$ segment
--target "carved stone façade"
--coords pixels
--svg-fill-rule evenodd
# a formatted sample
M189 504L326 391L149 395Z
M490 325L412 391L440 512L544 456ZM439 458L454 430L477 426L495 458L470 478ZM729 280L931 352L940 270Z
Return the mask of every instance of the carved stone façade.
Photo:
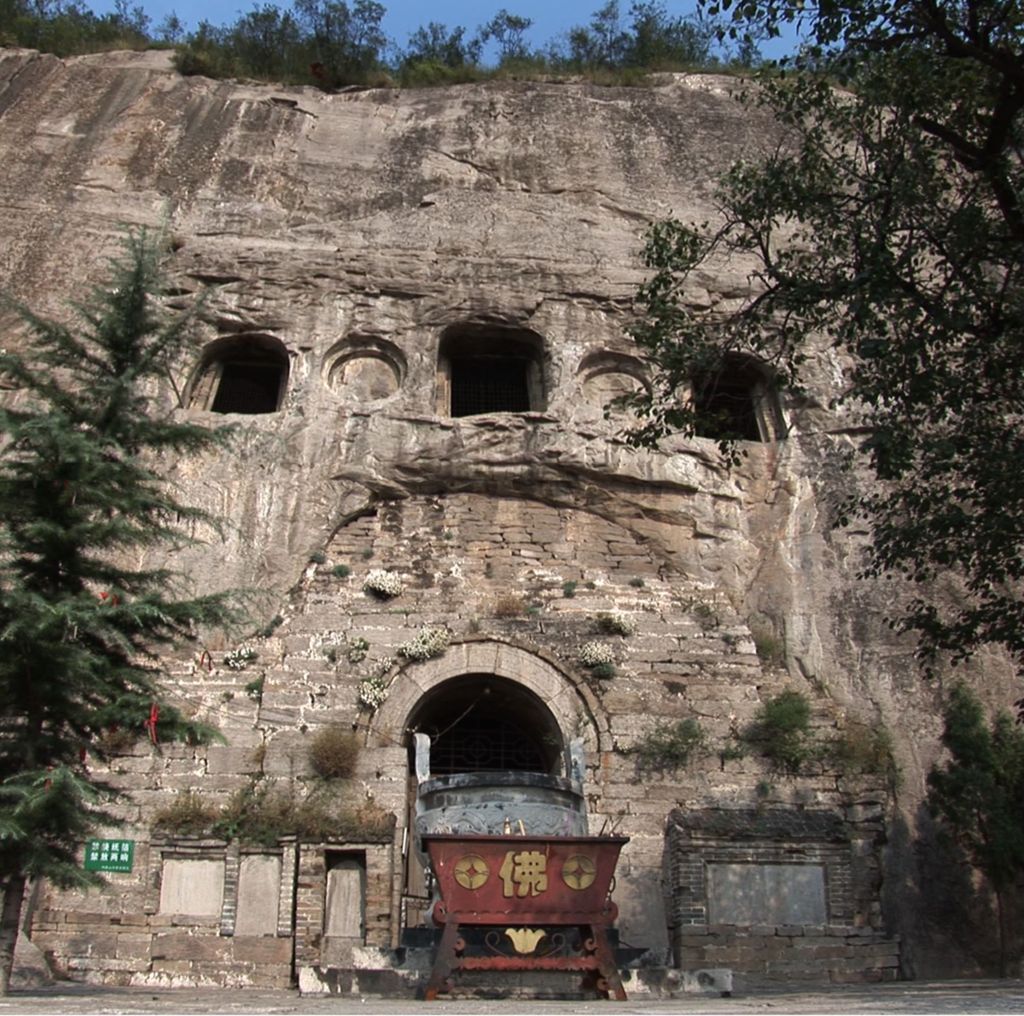
M556 769L570 740L583 737L590 827L629 834L615 889L621 936L654 964L732 967L738 975L845 979L895 977L901 937L905 974L977 970L960 948L983 925L937 919L960 904L929 867L930 828L920 812L925 773L938 753L937 693L913 671L912 649L885 625L898 588L856 577L865 534L830 529L831 508L854 475L843 469L858 429L829 407L842 388L843 365L825 343L809 351L806 390L763 417L739 467L722 468L713 439L673 440L660 452L631 449L606 401L646 377L625 335L644 226L669 212L698 220L713 214L714 177L735 158L775 143L775 128L735 101L728 78L665 75L650 89L607 89L578 84L499 83L420 92L374 90L334 94L177 77L159 52L62 60L0 50L1 282L38 310L56 312L85 280L96 281L121 223L167 225L173 239L169 304L186 306L206 286L195 362L183 363L165 394L169 411L239 426L230 451L167 465L193 502L229 520L224 539L172 559L198 587L254 589L258 633L242 639L211 632L202 651L169 661L172 694L226 734L226 747L128 746L108 774L127 794L114 835L136 840L135 868L86 898L39 889L31 941L72 977L127 983L291 984L338 990L361 968L392 989L417 981L415 969L384 978L405 929L420 920L422 887L410 842L412 729L445 730L441 718L480 708L492 735L502 715ZM353 776L334 790L344 808L393 819L366 836L320 841L287 837L261 851L234 839L174 837L153 828L154 816L187 791L218 807L248 786L275 787L300 798L315 786L307 751L316 731L336 724L357 731L361 746ZM890 728L904 781L895 800L885 777L814 765L797 777L775 774L761 757L720 755L766 700L788 688L811 697L815 731L829 737L857 720ZM728 910L705 877L725 874L803 865L797 881L814 904L798 925L773 903L757 923ZM641 773L632 750L659 722L698 719L709 747L677 771ZM775 814L812 815L815 837L794 828L728 841L708 817L695 829L686 817ZM516 389L515 411L460 414L456 400L481 363ZM744 265L725 265L691 292L694 308L724 307L748 291ZM416 661L399 652L421 629L448 629L444 655ZM601 679L579 661L586 641L607 645L617 673ZM996 658L980 660L994 702L1009 688L1010 668ZM402 592L384 600L363 589L373 569L398 575ZM368 677L388 691L376 710L359 701ZM628 618L632 635L601 631L601 614ZM257 654L236 671L224 659L242 641Z

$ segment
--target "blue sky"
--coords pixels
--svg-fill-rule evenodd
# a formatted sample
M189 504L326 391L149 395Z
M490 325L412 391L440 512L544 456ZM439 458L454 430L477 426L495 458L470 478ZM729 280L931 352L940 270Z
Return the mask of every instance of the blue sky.
M541 46L576 25L588 23L594 11L602 6L604 0L564 0L560 3L549 0L495 0L482 3L469 0L381 0L387 11L383 25L388 36L402 46L406 45L410 32L430 21L437 21L452 27L463 25L470 36L503 7L515 14L533 20L528 40L532 46ZM253 0L129 0L130 5L140 4L151 18L154 30L168 13L175 12L191 29L203 18L218 26L230 23L259 4ZM697 4L691 0L666 0L664 5L670 14L685 16L694 13ZM91 5L98 13L113 9L113 0L95 0ZM787 47L776 44L763 50L769 56L781 56ZM628 16L630 0L619 0L624 21ZM290 7L290 0L272 0L281 8Z

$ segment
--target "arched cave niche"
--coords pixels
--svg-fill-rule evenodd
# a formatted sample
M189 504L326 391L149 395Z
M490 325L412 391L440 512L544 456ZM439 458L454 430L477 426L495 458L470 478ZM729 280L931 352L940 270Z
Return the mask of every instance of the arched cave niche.
M543 364L544 356L544 339L531 330L501 325L467 323L449 327L442 333L439 349L438 374L438 411L440 415L460 417L491 413L540 411L546 408Z
M725 440L736 440L758 442L771 442L785 436L785 426L778 395L778 380L770 367L755 357L746 354L730 353L725 356L719 369L694 378L692 384L692 398L697 417L696 436Z
M381 401L396 393L402 385L406 372L406 360L400 349L390 341L370 336L351 336L332 348L325 359L325 375L329 387L345 397L347 401L363 404Z
M628 408L611 406L612 401L624 395L649 389L644 364L637 357L606 351L598 351L587 356L581 361L578 374L585 404L592 409L615 416L630 416Z
M562 776L564 765L564 748L557 720L536 695L514 681L491 674L471 673L445 681L424 696L409 719L408 731L427 734L431 739L431 776L471 772L531 772ZM414 763L410 748L410 767Z
M205 348L191 386L187 402L193 408L208 410L217 413L232 413L252 415L272 413L280 409L287 386L289 371L289 359L284 344L275 337L258 334L247 334L214 340Z

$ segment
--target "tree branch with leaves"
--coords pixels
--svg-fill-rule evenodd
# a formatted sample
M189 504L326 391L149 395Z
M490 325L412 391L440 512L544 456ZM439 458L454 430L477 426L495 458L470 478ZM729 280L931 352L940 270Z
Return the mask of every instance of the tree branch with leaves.
M736 165L720 183L716 223L661 222L650 232L643 258L653 275L638 293L639 320L632 334L659 371L654 393L635 401L647 418L636 439L649 442L673 431L696 432L694 408L679 402L678 389L721 371L729 353L743 349L774 365L779 383L799 387L808 346L824 335L848 360L844 405L869 434L858 449L878 481L845 501L838 520L866 519L874 535L866 574L898 573L917 585L919 593L896 624L918 636L920 656L929 668L943 652L955 661L988 644L1002 645L1024 670L1024 486L1024 235L1021 231L1024 58L1021 5L982 0L799 4L727 1L705 6L709 14L731 16L730 33L775 36L789 23L799 23L809 41L795 67L764 72L744 100L773 114L782 140L774 153ZM690 309L685 292L694 273L737 258L750 264L751 295L739 309L720 315ZM935 580L953 575L962 591L956 600L934 596Z

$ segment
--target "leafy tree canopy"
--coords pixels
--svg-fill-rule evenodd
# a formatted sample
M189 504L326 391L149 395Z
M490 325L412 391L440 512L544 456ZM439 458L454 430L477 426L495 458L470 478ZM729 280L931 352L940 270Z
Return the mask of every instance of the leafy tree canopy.
M604 6L594 13L589 26L572 28L568 36L568 50L564 58L569 65L582 69L601 67L610 69L629 68L651 70L709 66L713 61L714 30L709 22L669 15L663 3L644 0L631 4L629 12L630 24L623 28L618 0L609 0Z
M409 44L402 57L402 63L406 66L417 63L436 63L452 69L479 64L483 45L481 38L465 39L466 31L462 26L449 30L445 25L435 22L429 22L425 27L421 27L410 36Z
M191 33L175 14L168 15L153 31L142 7L118 0L114 12L98 17L80 0L0 0L0 45L23 45L64 56L115 48L143 48L152 44L176 47L176 65L182 73L221 77L231 76L316 85L328 90L351 85L431 85L478 79L501 72L523 75L612 72L629 82L647 70L678 70L757 62L756 48L742 42L733 58L717 47L710 22L670 15L661 0L639 0L630 6L628 27L621 25L618 0L611 0L594 14L589 26L573 28L566 37L532 49L528 37L533 21L503 8L470 33L465 26L450 27L432 20L412 33L405 47L387 37L381 28L386 8L373 0L291 0L289 7L270 2L255 3L231 24L217 25L205 20ZM497 67L483 67L485 46L497 55Z
M1022 271L1024 254L1022 6L989 0L797 3L722 1L706 8L732 17L730 31L772 35L787 21L799 20L811 41L804 60L814 71L764 75L746 99L771 111L786 141L764 159L741 162L720 182L720 219L712 224L660 223L649 234L644 258L654 273L638 294L642 317L633 335L661 370L655 394L639 406L649 415L639 439L656 440L668 431L700 432L699 398L685 405L675 396L680 385L706 386L726 378L730 355L753 353L774 367L779 382L798 385L809 338L826 335L852 362L845 399L870 430L861 451L880 482L846 500L838 516L868 518L874 534L868 573L899 572L922 589L898 625L917 634L925 662L948 650L956 661L984 644L1002 644L1024 668L1024 416ZM738 256L753 264L751 295L738 310L718 315L692 310L686 299L693 273ZM964 591L957 603L941 602L930 593L937 577L954 575Z
M208 740L215 732L191 720L165 700L159 686L158 651L194 637L197 625L230 623L236 614L224 595L183 595L172 571L133 564L145 550L170 550L188 541L180 527L210 522L204 513L181 503L157 465L224 441L226 434L176 420L155 397L187 345L186 319L164 319L154 300L158 285L156 249L143 235L130 237L125 257L114 264L112 282L79 308L76 329L16 309L31 341L28 353L0 349L0 379L13 391L0 406L0 878L6 895L0 929L0 990L5 986L25 877L45 876L62 885L82 883L90 877L78 867L77 850L93 825L106 817L93 807L110 793L90 768L90 756L105 756L105 736L117 730L153 740Z
M0 0L0 45L18 45L64 56L116 48L137 48L149 42L150 20L141 6L131 5L125 0L116 0L114 11L103 15L96 15L85 5L72 0Z
M983 710L976 696L963 684L955 686L945 707L943 741L950 757L944 765L934 767L928 775L928 806L963 848L973 864L985 874L995 890L999 912L1001 958L1004 974L1007 968L1007 932L1003 911L1003 895L1024 876L1024 731L1004 712L997 715L990 727L985 723Z
M512 61L526 58L529 52L525 39L525 34L532 25L532 19L512 14L503 8L481 29L481 38L484 43L493 40L498 46L501 61Z

